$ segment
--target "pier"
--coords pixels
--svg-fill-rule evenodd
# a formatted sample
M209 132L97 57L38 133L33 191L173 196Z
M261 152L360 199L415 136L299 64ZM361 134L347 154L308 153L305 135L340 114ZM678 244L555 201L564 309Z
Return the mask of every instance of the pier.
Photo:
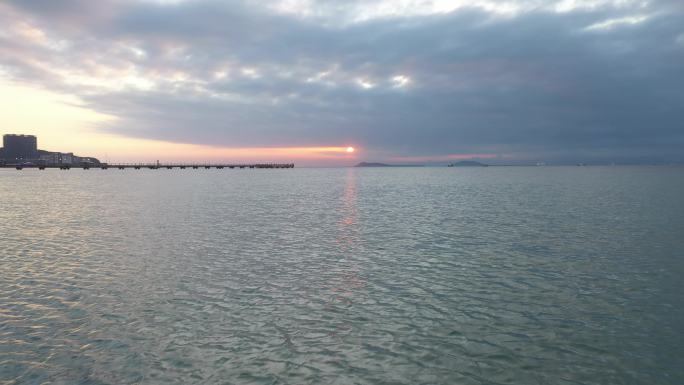
M51 164L47 165L35 164L0 164L0 168L13 168L17 170L30 169L37 169L41 170L50 169L68 170L73 169L81 169L85 170L96 169L106 170L111 169L116 169L121 170L132 169L136 170L149 169L153 170L164 169L222 169L285 169L294 168L294 164L290 163L283 164L277 163L238 164L179 164L181 163L165 164L158 163L112 164L102 163L100 164Z

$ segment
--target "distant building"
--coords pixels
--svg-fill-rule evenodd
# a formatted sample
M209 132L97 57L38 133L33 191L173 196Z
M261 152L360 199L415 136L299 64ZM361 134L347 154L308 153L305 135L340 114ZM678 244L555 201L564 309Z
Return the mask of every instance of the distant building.
M38 157L37 140L36 136L30 135L18 135L8 134L3 136L3 158L9 161L14 160L19 161L37 159Z
M53 152L43 151L39 150L39 155L38 159L41 164L62 164L69 165L74 163L74 159L79 157L74 157L73 153L69 153Z
M53 152L37 149L37 138L32 135L20 135L8 134L3 136L3 148L0 148L0 164L15 164L32 163L44 165L78 165L83 164L100 165L100 160L90 157L79 157L71 153Z

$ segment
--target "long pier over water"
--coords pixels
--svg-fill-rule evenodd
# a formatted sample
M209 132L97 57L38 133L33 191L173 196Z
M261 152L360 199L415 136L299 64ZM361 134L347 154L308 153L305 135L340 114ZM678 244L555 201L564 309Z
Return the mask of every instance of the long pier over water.
M178 163L168 164L153 163L129 164L109 164L104 163L100 164L57 164L49 165L31 164L9 165L0 165L0 168L14 168L18 170L27 169L40 169L38 170L52 169L69 170L73 168L86 170L93 169L100 169L104 170L111 169L120 169L118 170L133 169L137 170L146 169L232 169L243 169L247 168L256 169L277 169L294 168L294 164L290 163L286 164L272 163L242 164L182 164Z

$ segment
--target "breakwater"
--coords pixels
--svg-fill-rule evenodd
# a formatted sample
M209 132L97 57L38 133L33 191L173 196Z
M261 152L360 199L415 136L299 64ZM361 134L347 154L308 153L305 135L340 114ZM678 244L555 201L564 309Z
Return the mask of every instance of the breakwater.
M248 168L253 169L279 169L294 168L294 164L290 163L267 163L245 164L196 164L198 163L186 164L177 163L169 164L152 163L120 164L106 164L62 164L46 165L32 164L10 165L0 165L0 168L13 168L18 170L29 169L40 169L38 170L52 169L69 170L73 168L86 170L93 169L100 169L104 170L111 169L117 169L121 170L130 169L138 170L147 169L235 169L237 168L242 169Z

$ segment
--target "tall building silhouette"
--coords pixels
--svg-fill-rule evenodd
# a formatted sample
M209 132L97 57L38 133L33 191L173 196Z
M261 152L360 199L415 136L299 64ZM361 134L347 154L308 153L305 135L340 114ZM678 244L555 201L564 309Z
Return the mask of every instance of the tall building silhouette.
M36 136L30 135L21 135L7 134L3 136L3 155L5 159L14 159L19 160L34 159L38 157L37 139Z

